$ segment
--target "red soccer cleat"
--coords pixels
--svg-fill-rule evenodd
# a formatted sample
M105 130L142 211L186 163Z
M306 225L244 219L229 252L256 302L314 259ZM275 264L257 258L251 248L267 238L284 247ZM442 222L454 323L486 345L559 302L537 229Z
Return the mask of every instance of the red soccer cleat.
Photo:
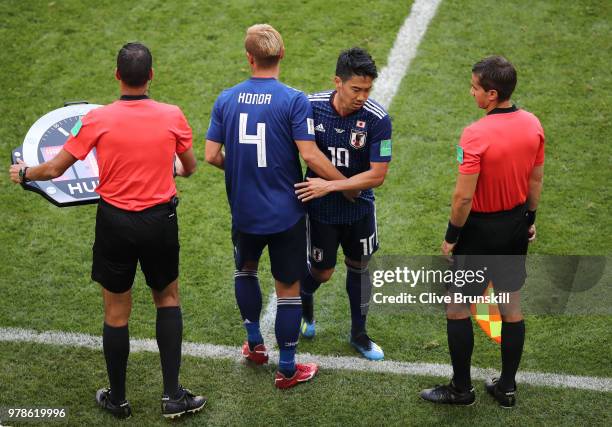
M275 382L275 386L280 389L285 389L293 387L298 384L304 382L311 380L315 376L318 371L318 366L314 363L307 363L305 364L296 364L296 372L292 377L288 378L279 371L276 372Z
M267 363L269 358L268 355L267 350L264 344L259 344L254 347L253 351L250 350L248 343L248 341L245 341L242 347L242 354L246 359L251 361L259 365Z

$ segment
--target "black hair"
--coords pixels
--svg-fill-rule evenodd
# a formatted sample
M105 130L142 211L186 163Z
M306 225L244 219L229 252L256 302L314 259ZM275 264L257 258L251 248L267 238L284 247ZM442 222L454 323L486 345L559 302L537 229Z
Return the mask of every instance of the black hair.
M490 56L476 63L472 68L472 73L478 77L480 85L487 91L492 90L496 90L498 94L498 101L506 101L510 98L515 88L517 81L517 74L513 65L505 58L501 56Z
M340 77L344 82L354 76L358 76L371 77L373 80L377 78L378 74L375 62L367 51L358 47L354 47L341 52L338 58L336 68L336 76Z
M144 44L137 42L131 42L124 45L120 50L117 56L117 69L122 81L129 86L134 87L139 87L145 85L149 79L150 73L152 66L152 56L150 51Z

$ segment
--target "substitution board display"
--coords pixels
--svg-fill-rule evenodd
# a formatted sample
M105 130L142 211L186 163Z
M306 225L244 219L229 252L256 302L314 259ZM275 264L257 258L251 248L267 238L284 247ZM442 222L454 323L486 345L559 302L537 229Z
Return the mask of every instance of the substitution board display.
M36 121L29 130L22 145L12 151L12 163L14 164L21 159L28 167L36 166L51 159L60 151L70 135L72 129L79 119L93 109L100 107L100 105L83 102L77 103L68 103L63 107L49 112ZM24 189L38 193L54 204L61 207L93 203L97 203L99 197L95 190L99 180L99 174L95 147L83 161L78 160L60 177L47 181L30 181L22 184Z

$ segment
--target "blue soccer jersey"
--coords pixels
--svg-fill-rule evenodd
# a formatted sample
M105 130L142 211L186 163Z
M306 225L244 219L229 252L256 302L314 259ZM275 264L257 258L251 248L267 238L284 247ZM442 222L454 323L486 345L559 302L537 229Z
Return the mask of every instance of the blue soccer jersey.
M302 171L295 139L314 141L314 127L311 107L305 94L287 86L272 78L252 78L220 93L214 105L206 138L225 145L225 171L226 189L234 227L244 233L265 235L284 231L294 225L304 214L304 208L295 195L294 184L302 180Z
M332 104L334 90L309 95L314 114L316 141L319 148L342 174L348 177L370 170L370 162L391 162L391 141L392 127L390 118L384 108L373 100L367 100L363 107L350 115L343 117L338 114ZM374 211L374 193L371 188L362 192L353 204L339 192L331 193L321 198L308 202L308 212L311 218L327 224L349 224L357 221ZM307 170L307 176L316 176L313 171Z

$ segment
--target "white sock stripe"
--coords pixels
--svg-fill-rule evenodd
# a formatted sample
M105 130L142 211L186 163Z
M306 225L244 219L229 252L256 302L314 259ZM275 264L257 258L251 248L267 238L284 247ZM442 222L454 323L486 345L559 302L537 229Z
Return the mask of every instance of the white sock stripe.
M301 301L301 299L298 295L298 297L293 298L278 298L277 300L277 304L284 303L288 302Z
M277 301L277 306L286 305L301 305L301 298L299 297L295 298L287 299L279 298Z
M258 272L253 270L235 270L234 274L235 278L237 276L251 276L256 277L258 276Z

